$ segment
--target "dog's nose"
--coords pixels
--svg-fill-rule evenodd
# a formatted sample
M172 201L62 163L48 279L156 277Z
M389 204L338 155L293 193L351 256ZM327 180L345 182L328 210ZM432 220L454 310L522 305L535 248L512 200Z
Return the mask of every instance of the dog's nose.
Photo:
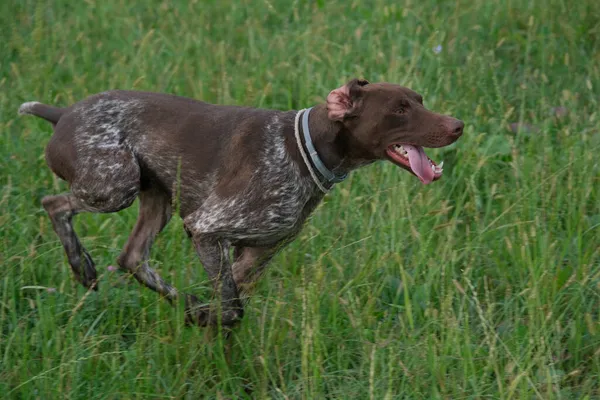
M454 118L447 124L449 136L450 135L456 138L460 137L462 135L464 126L464 122L460 120Z

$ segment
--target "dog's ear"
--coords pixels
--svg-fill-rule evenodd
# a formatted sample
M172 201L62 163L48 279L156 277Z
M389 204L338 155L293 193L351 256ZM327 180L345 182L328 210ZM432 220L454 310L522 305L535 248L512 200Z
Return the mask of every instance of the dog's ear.
M362 95L362 87L368 84L369 82L363 79L353 79L345 85L330 92L327 98L327 107L329 119L336 121L341 121L350 115L356 108Z

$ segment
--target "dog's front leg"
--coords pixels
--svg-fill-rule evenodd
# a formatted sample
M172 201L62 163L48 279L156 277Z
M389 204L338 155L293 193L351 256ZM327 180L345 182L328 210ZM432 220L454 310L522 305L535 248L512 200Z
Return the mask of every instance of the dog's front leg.
M214 287L215 294L220 302L216 308L200 305L195 297L187 294L186 303L186 318L188 322L193 322L201 326L214 325L219 321L219 311L222 325L233 325L243 317L243 307L238 294L238 290L233 277L229 252L230 246L228 242L214 235L208 234L194 234L192 238L199 257Z
M258 279L262 274L266 266L277 252L283 245L279 244L271 247L236 247L234 253L234 262L232 266L233 277L241 297L244 301L248 300L250 294Z

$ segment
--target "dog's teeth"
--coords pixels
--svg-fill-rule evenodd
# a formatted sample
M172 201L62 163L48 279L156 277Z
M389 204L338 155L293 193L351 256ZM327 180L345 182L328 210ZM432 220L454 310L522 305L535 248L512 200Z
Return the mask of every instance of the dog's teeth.
M437 166L441 169L443 169L444 161L443 161Z
M399 154L405 157L407 157L407 152L403 147L402 145L394 145L394 150Z

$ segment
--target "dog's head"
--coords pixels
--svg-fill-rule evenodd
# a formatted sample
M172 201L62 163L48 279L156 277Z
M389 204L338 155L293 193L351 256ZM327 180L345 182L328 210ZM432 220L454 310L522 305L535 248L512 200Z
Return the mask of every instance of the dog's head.
M423 105L422 96L408 88L388 83L370 83L365 80L354 79L345 85L332 91L327 98L327 107L329 119L343 124L352 141L356 156L368 160L386 159L416 175L425 185L440 178L442 174L442 165L438 165L425 154L423 147L436 148L446 146L454 142L462 135L464 123L456 118L435 113L426 109Z

